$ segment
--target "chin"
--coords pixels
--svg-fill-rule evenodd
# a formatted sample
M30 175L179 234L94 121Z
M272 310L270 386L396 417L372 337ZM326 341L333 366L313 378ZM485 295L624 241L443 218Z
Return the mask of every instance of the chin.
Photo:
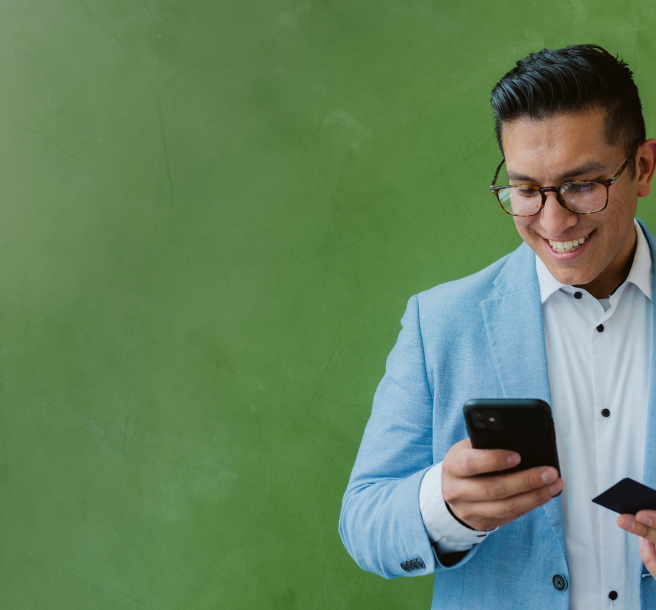
M555 279L561 283L567 285L578 285L583 286L591 282L595 279L595 274L588 272L573 272L570 270L563 270L555 268L557 269L549 269Z

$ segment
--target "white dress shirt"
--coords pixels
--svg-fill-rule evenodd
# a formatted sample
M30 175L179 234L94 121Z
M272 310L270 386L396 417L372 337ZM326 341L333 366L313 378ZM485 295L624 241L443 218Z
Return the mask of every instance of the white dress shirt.
M582 289L560 284L537 256L536 266L541 295L552 406L561 471L565 484L562 496L570 575L570 609L575 610L594 608L639 609L639 586L641 567L637 537L622 530L616 524L617 514L591 502L593 498L627 476L642 482L652 347L653 304L652 299L652 262L649 244L636 221L637 246L631 270L626 280L608 299L598 300ZM429 469L422 481L419 494L420 508L427 532L442 553L469 549L493 532L476 532L458 523L448 512L441 491L441 462ZM617 595L613 602L608 596L613 590Z

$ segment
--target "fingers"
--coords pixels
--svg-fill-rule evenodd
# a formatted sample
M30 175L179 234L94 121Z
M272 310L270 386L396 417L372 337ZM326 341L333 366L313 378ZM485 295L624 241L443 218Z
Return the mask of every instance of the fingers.
M559 479L551 486L544 486L528 492L512 496L502 500L466 503L462 504L459 518L478 530L485 530L503 525L516 519L536 508L549 502L563 487L563 479Z
M637 513L635 517L628 514L619 515L617 522L620 528L640 536L639 541L641 559L653 577L656 578L656 549L654 545L656 541L656 529L650 526L656 525L656 511L648 511L644 510Z
M618 526L624 530L646 539L651 543L656 543L656 529L652 528L645 524L645 521L652 524L656 522L654 511L640 511L635 517L631 515L627 514L620 515L617 520Z
M641 523L651 528L656 527L654 524L656 523L656 511L646 510L641 510L636 515L636 520Z
M651 543L647 540L641 537L639 540L640 554L643 562L651 574L656 578L656 549L653 543Z
M472 449L470 440L466 439L453 446L444 458L444 466L453 477L470 477L511 468L519 464L521 458L516 452L501 450Z
M558 480L558 472L553 467L541 467L508 474L503 474L485 477L455 478L444 485L445 500L450 503L458 501L485 501L503 499L538 489L547 485L553 485L552 494L559 493L562 489L562 480Z
M470 439L466 439L453 446L445 456L442 467L442 491L444 499L458 519L477 530L491 529L509 522L548 502L563 489L563 480L559 479L557 470L551 467L542 467L510 473L499 472L513 467L520 463L520 456L515 452L504 450L490 450L472 449Z

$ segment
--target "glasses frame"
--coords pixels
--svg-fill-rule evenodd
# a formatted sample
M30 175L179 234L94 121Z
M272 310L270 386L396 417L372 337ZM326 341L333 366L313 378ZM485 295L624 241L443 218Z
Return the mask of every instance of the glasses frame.
M609 198L609 188L618 179L638 150L640 145L637 145L615 175L611 179L597 180L569 181L563 183L558 186L544 187L538 187L534 185L509 185L495 186L499 173L505 161L505 156L501 161L496 170L490 189L495 196L503 211L512 216L519 217L529 217L534 216L540 213L546 204L546 194L549 192L555 192L558 203L563 207L572 213L584 215L603 211L607 207ZM560 189L567 185L576 184L587 184L594 183L602 184L606 189L606 200L604 206L597 210L585 212L580 212L570 209L565 202L560 193ZM499 196L499 192L503 189L512 187L521 187L527 189L532 189L540 193L542 199L540 207L534 214L514 214L506 209L503 205Z

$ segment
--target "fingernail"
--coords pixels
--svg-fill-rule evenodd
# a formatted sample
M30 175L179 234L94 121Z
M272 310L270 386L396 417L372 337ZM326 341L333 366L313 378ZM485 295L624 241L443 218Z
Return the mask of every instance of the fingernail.
M627 530L628 531L633 531L635 528L635 522L632 518L631 520L627 519L623 520L623 529Z
M545 484L547 484L553 482L557 477L557 472L553 469L546 469L542 474L542 479Z
M557 482L553 484L549 487L551 494L555 494L561 491L562 487L562 483L561 481L557 481Z
M653 522L651 518L650 518L645 515L640 515L635 518L644 525L651 526Z
M511 467L515 466L520 463L521 459L520 455L516 453L514 453L508 456L508 465Z
M648 541L645 539L641 537L639 539L639 545L641 549L647 549L648 547Z

